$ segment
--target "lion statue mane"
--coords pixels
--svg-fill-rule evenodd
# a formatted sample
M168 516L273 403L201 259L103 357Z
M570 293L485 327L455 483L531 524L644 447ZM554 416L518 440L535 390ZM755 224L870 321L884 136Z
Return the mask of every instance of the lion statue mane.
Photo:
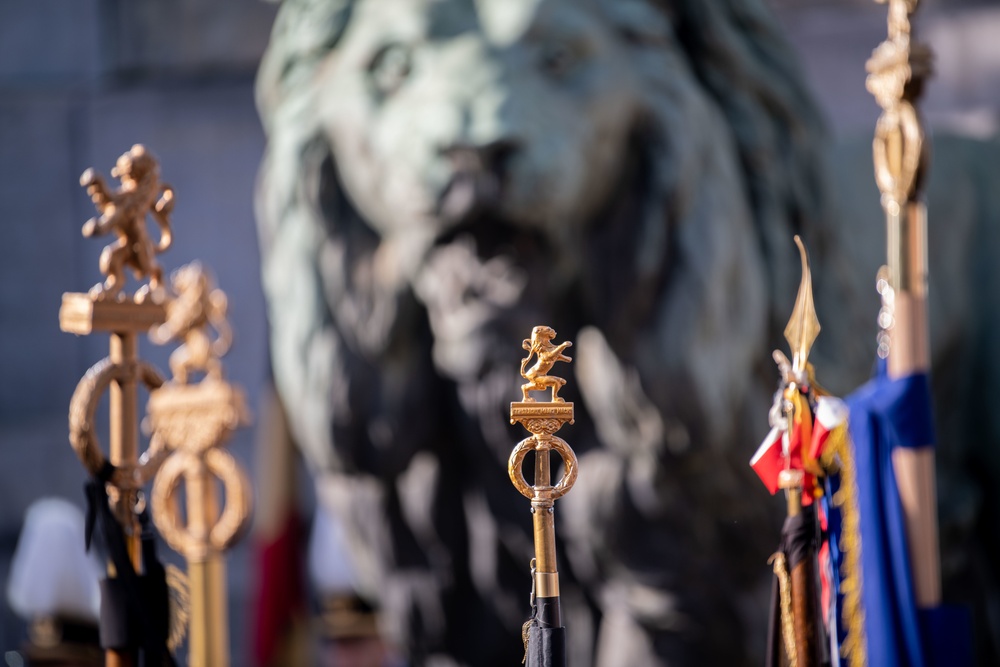
M338 513L352 539L360 591L383 609L386 632L415 665L509 665L521 658L520 627L527 614L532 546L528 505L506 478L506 461L522 434L508 424L508 403L518 398L520 341L539 323L576 343L564 396L577 402L577 423L564 434L580 458L579 482L556 508L565 619L573 667L750 664L763 653L769 572L765 563L778 538L782 507L765 494L746 463L766 429L767 408L778 376L770 360L790 311L800 273L791 235L802 234L812 254L816 299L824 329L812 358L821 382L841 392L859 384L871 370L878 303L873 281L882 248L877 198L865 220L845 220L828 177L824 125L779 29L758 0L284 0L258 76L258 105L268 138L257 203L274 378L294 435L316 475L320 499ZM959 328L935 328L936 349L956 351L968 342ZM958 287L935 288L932 312L948 299L968 300ZM966 252L933 232L944 252Z

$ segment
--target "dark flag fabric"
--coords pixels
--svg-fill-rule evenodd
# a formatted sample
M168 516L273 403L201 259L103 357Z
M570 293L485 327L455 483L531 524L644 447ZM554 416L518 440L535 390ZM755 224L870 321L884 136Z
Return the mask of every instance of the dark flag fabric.
M794 642L794 632L787 626L796 624L793 614L794 603L791 599L791 587L796 576L807 582L814 579L816 572L818 535L815 507L804 507L800 513L786 518L783 525L779 547L770 560L775 572L769 616L769 625L765 664L768 667L778 667L789 662L786 656L795 653L795 647L781 645L784 642ZM812 613L805 619L797 619L800 625L812 619L813 625L804 629L817 639L811 645L815 653L804 663L812 666L825 664L825 647L821 639L825 634L823 628L814 621L823 617L814 585L805 595L806 603L812 607Z
M533 623L529 628L526 650L525 663L526 667L566 667L565 634L565 628L543 627L537 623Z
M913 588L903 513L891 455L897 447L911 448L933 446L934 434L928 377L925 373L890 380L882 363L876 376L846 399L849 411L847 452L851 462L841 453L840 472L829 479L831 550L835 561L833 569L840 575L840 594L837 598L840 620L839 639L847 664L910 667L961 667L974 664L969 620L965 609L943 605L932 609L918 609Z
M91 478L85 486L87 513L85 521L85 546L88 551L93 546L104 560L114 566L117 576L101 578L101 598L99 631L102 648L141 655L137 667L175 667L175 662L168 646L170 631L169 593L165 570L156 553L156 536L148 510L144 507L137 515L141 529L141 549L144 571L136 573L126 542L124 530L112 512L108 499L107 484L116 468L107 461L99 476Z

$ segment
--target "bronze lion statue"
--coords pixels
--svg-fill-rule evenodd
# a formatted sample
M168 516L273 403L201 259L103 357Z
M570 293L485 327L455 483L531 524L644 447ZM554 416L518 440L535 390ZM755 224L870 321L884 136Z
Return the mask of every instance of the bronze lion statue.
M873 285L885 238L873 181L862 194L838 195L822 121L788 47L759 0L284 0L258 76L258 104L268 137L257 202L274 377L294 434L315 474L321 500L339 513L350 535L362 592L383 609L386 631L416 665L510 665L521 659L520 627L528 612L531 516L504 469L519 434L507 421L507 404L518 397L519 340L541 322L576 342L565 398L577 402L577 423L566 436L580 456L579 483L558 507L557 525L565 618L573 667L751 664L763 653L769 572L766 561L776 543L783 508L763 492L746 463L763 434L776 375L770 360L794 301L799 269L792 235L799 232L811 249L818 311L825 328L812 358L822 383L844 393L868 377L874 355L878 298ZM998 509L971 480L997 479L997 453L986 454L982 442L998 442L998 414L985 399L999 388L1000 356L988 349L987 326L998 314L977 307L972 280L988 256L974 248L972 215L944 226L932 192L931 265L950 268L932 275L936 380L947 415L941 421L942 497L968 490L954 516L942 509L942 533L955 548L945 553L946 582L975 582L1000 555L995 538L972 537Z

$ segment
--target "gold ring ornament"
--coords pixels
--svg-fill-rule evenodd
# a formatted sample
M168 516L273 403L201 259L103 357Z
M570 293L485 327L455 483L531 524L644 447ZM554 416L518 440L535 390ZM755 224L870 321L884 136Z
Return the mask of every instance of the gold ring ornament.
M104 358L89 369L77 386L71 399L69 415L69 434L70 444L91 476L98 478L109 462L102 449L95 423L95 413L101 399L112 382L123 383L130 380L139 379L150 392L163 386L164 380L155 367L142 360L124 364L113 363L110 358ZM141 488L151 479L162 459L163 450L161 444L154 438L145 454L135 464L119 463L109 481L114 486L122 490L135 490Z
M578 474L578 465L575 453L565 441L558 437L550 435L546 436L533 436L521 441L512 452L509 460L508 469L509 475L513 484L521 494L530 499L540 495L553 500L560 498L572 488L576 481ZM553 449L561 456L565 466L563 476L554 486L542 488L529 485L523 474L523 461L529 451L536 451L536 457L547 456Z

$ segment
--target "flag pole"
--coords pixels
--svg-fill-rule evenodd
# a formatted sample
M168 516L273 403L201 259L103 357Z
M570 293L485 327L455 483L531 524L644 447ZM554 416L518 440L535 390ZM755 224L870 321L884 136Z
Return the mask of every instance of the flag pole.
M806 548L806 556L793 565L785 561L782 565L786 571L790 596L789 605L791 632L786 638L786 651L791 667L816 667L820 666L820 636L818 615L819 603L816 587L818 573L815 566L816 549L813 543ZM803 512L812 512L812 508L803 508L802 497L804 482L804 472L799 469L788 469L781 472L778 479L779 488L786 490L787 520L794 522L803 518ZM809 521L807 531L815 533L814 523Z
M791 362L778 350L773 355L781 375L781 385L771 417L774 426L781 431L781 458L783 465L772 488L785 490L787 515L779 548L770 560L777 578L780 606L772 610L773 620L780 628L787 663L792 667L816 667L822 663L823 637L818 584L818 536L814 498L817 490L816 480L822 473L812 453L815 389L808 357L821 328L813 302L811 272L805 247L799 236L793 238L800 253L802 275L794 307L784 333L792 354ZM769 664L781 664L776 645L771 645Z
M64 293L59 314L61 330L83 336L99 330L110 334L109 355L89 369L78 385L70 402L70 443L89 472L104 503L106 491L112 514L121 527L124 553L113 553L107 564L107 592L126 589L132 577L143 575L141 530L136 509L141 505L140 488L158 462L155 456L147 465L140 465L138 439L138 385L154 389L164 382L155 369L138 357L138 335L163 322L165 315L162 299L162 271L154 257L171 246L170 214L173 203L173 189L160 182L158 162L139 144L121 156L110 173L121 180L121 187L113 191L93 169L87 169L80 178L100 215L87 221L81 229L85 237L112 235L118 238L102 250L99 266L106 279L86 293ZM106 648L107 667L131 667L136 664L138 639L124 631L103 632L102 639L113 643ZM105 390L109 396L109 456L105 458L98 439L95 412ZM138 279L150 281L130 296L123 292L126 267L133 269ZM154 244L146 231L146 215L153 217L160 229L160 240ZM110 612L117 628L124 628L123 615ZM92 512L99 515L105 508L91 507ZM133 575L118 570L132 568ZM106 600L106 608L118 606Z
M532 331L532 337L523 341L522 346L529 354L521 363L521 374L528 382L521 387L524 401L511 403L510 414L511 423L521 423L532 435L519 443L511 453L507 471L515 488L531 501L531 512L533 516L535 557L532 561L532 616L523 626L526 667L565 667L565 630L562 624L554 526L554 501L568 492L576 480L578 470L575 453L564 440L554 435L563 425L574 421L574 404L558 397L558 391L567 381L548 374L556 362L572 360L562 352L573 344L568 341L557 345L552 342L557 333L548 326L535 326ZM560 455L564 463L563 477L554 486L551 482L550 454L554 451ZM526 454L535 451L535 467L534 485L529 485L523 475L522 467ZM551 401L538 403L528 392L551 389ZM529 370L525 367L536 356L536 362Z
M176 269L171 282L178 295L168 303L166 321L150 334L155 343L182 341L169 357L173 379L150 393L148 405L149 424L154 437L171 453L154 478L151 499L153 520L168 544L187 559L190 597L189 667L227 667L229 663L229 642L226 596L224 553L247 528L251 509L249 482L236 460L221 447L235 430L250 420L242 389L224 380L220 358L228 349L232 337L226 318L226 297L221 290L213 289L209 277L197 262ZM187 511L181 513L178 495L183 485ZM199 382L190 382L192 372L205 374ZM218 338L211 340L209 328L215 329ZM224 506L221 502L220 484L224 491Z
M879 283L885 306L879 320L884 329L880 339L879 355L886 359L889 377L894 379L930 371L929 339L927 315L927 282L928 278L926 208L921 196L928 158L928 147L916 104L933 64L930 48L912 39L911 18L920 0L876 0L888 3L888 39L876 48L867 64L867 87L883 110L877 123L873 147L875 175L887 221L887 269ZM919 608L935 607L941 600L934 449L928 442L925 448L897 448L891 453L905 520L913 583Z

